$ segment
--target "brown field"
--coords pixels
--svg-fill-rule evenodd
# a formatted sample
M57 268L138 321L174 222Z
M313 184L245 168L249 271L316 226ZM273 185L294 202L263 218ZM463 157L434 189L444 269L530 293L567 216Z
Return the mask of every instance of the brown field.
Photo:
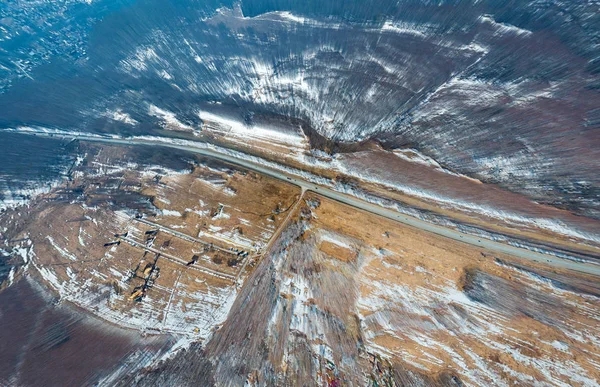
M128 148L87 146L85 160L75 167L68 182L32 202L27 212L15 209L0 215L0 225L12 231L5 238L19 241L10 248L23 261L15 278L27 273L49 287L58 297L118 326L137 329L149 335L169 334L203 344L202 352L181 353L184 362L163 365L177 370L174 376L196 371L192 366L200 355L213 358L209 376L223 385L277 378L284 385L324 384L363 385L375 381L378 385L443 383L451 379L475 385L489 385L501 381L507 384L529 384L535 380L548 384L593 385L600 377L600 334L597 302L600 292L597 279L496 253L430 234L307 192L289 184L211 160L190 155L160 155L142 162Z
M305 203L291 219L297 221L283 231L270 253L252 275L239 296L245 302L236 302L223 326L207 345L206 356L217 359L214 378L220 383L241 383L250 379L234 372L243 365L255 382L276 377L290 385L309 383L360 385L374 381L380 385L425 384L446 384L449 379L475 385L526 385L535 380L547 385L594 385L600 378L598 345L600 334L597 302L600 292L596 278L551 268L487 251L425 232L307 193L304 197ZM250 360L262 353L260 347L267 351L268 365ZM242 336L256 338L249 341L242 340ZM239 353L248 354L241 359L235 356Z
M345 262L351 262L356 260L357 256L357 252L351 249L337 245L337 244L326 241L322 241L319 248L323 253L331 257L339 260Z
M31 265L35 268L32 272L64 299L88 310L113 323L150 332L170 332L203 339L226 316L237 289L261 257L262 251L299 196L300 190L292 185L202 158L187 158L188 167L182 170L171 170L128 160L129 154L122 152L122 148L94 146L88 149L91 154L73 173L73 179L36 202L30 210L30 220L13 239L28 237L33 250ZM74 200L64 200L73 198L75 191L79 196Z
M560 271L456 242L389 221L320 197L320 204L311 220L311 229L336 233L341 240L360 241L358 264L362 267L355 277L358 288L356 305L363 332L374 351L418 373L426 369L429 376L450 369L470 380L491 383L497 377L521 383L529 375L537 380L574 383L573 374L586 375L589 381L600 379L598 364L600 356L597 345L600 335L598 307L593 305L600 293L596 278ZM586 284L575 291L566 284ZM330 309L330 300L325 299L321 307ZM326 250L325 254L339 259L339 255L332 254Z

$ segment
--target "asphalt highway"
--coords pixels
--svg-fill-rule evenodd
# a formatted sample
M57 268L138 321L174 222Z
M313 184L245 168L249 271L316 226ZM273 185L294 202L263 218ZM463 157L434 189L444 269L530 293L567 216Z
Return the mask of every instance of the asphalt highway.
M140 139L124 139L78 135L71 135L36 133L37 136L55 137L85 141L106 143L122 145L138 145L166 147L199 154L224 161L282 180L292 183L307 191L312 191L326 197L348 205L419 229L425 231L487 250L510 255L535 262L543 263L561 269L567 269L593 275L600 276L600 265L570 260L521 248L463 233L457 230L436 225L363 200L356 197L333 190L327 187L304 180L297 176L256 163L213 150L182 145L160 141Z

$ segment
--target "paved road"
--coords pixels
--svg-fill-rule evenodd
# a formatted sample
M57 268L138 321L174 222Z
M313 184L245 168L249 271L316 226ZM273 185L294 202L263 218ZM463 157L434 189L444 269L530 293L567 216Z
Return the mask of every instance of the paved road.
M600 276L600 265L573 261L524 249L463 233L454 229L447 228L430 223L360 199L350 195L338 192L324 186L308 182L297 176L243 159L209 149L199 148L154 140L105 138L80 135L76 136L58 135L51 136L87 141L126 145L138 145L161 146L195 153L211 157L255 171L278 179L290 182L306 190L315 192L323 196L351 206L419 229L485 249L515 256L524 259L545 264L562 269L567 269L593 275ZM37 133L38 136L48 136L50 135Z

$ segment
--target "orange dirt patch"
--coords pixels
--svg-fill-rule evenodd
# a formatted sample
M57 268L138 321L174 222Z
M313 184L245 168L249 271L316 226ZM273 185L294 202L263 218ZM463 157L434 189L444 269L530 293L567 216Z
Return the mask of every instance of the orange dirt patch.
M355 261L357 257L357 253L356 251L334 243L326 241L322 241L319 247L320 250L329 256L344 262L350 262Z

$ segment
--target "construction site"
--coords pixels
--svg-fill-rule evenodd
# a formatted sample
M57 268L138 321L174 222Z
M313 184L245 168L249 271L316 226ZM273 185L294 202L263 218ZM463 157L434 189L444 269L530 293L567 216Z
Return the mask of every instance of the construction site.
M187 155L173 164L180 169L138 164L133 153L124 153L118 147L86 145L87 157L72 168L66 185L47 194L30 209L30 221L24 222L13 240L21 239L20 245L29 250L25 264L37 269L32 271L63 301L68 301L118 325L141 330L148 334L171 333L198 340L208 337L226 317L239 289L248 275L260 261L272 237L284 223L300 196L300 189L290 184L217 162Z

